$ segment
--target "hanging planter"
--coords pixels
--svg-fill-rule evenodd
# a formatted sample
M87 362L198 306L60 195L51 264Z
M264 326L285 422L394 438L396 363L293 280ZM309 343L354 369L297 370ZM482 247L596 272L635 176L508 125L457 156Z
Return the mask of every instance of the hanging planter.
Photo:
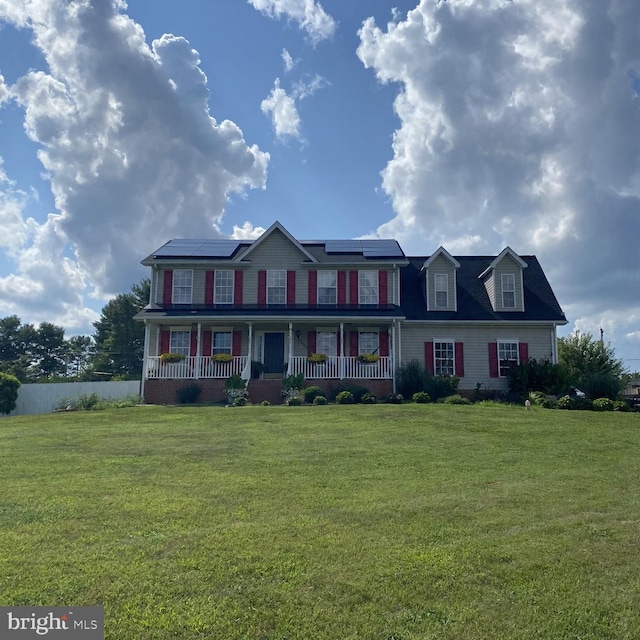
M182 361L186 358L183 354L177 353L162 353L160 356L160 361L163 363L177 363Z
M307 356L307 362L315 364L322 364L326 363L328 358L326 354L320 353L312 353Z
M357 356L357 360L362 364L373 364L379 362L379 357L377 354L367 353L363 353Z
M233 358L234 357L230 354L226 353L218 353L220 354L215 354L211 356L211 360L212 362L223 363L228 363L232 362Z

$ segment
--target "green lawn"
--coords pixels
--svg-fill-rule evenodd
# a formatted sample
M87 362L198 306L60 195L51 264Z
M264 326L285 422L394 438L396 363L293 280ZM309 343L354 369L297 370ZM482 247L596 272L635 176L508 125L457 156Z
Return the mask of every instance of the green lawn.
M108 639L427 639L639 638L640 620L640 414L576 412L473 406L415 405L207 408L138 407L107 411L0 419L0 605L103 605Z

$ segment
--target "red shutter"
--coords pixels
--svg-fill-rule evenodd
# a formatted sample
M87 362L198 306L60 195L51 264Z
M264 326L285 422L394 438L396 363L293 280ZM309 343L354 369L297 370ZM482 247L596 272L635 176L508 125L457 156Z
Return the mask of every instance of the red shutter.
M164 273L163 301L163 305L170 305L172 302L172 293L173 271L171 270L166 270Z
M384 306L388 305L388 275L387 271L381 270L378 273L379 302L379 305Z
M241 356L241 348L242 332L239 330L234 330L232 338L232 356Z
M358 331L350 331L350 357L354 357L358 356Z
M425 367L427 371L430 375L434 375L434 353L433 342L424 342L425 363Z
M346 305L346 271L338 271L337 276L337 289L338 305Z
M160 336L160 353L168 353L170 349L170 331L166 330L162 330Z
M317 305L317 271L313 270L308 272L308 302L309 306L313 306Z
M495 378L499 377L498 358L498 351L496 342L488 342L489 366L489 373L490 377Z
M190 356L196 356L197 354L197 345L198 343L197 332L196 330L192 330L190 336Z
M317 344L316 338L317 336L316 331L309 331L307 340L308 344L308 352L309 354L314 353L316 352Z
M267 275L265 270L260 270L258 273L258 305L262 306L266 305L266 285Z
M520 363L525 363L527 362L529 358L528 353L528 343L524 343L523 342L519 343L519 359Z
M389 336L388 331L384 330L379 332L379 354L381 357L385 357L389 356Z
M349 305L359 305L358 286L358 271L349 271Z
M464 359L463 342L455 342L454 347L454 362L455 360L454 369L455 375L458 377L464 377Z
M212 330L205 330L203 333L203 341L202 354L200 355L206 356L210 356L212 353Z
M295 306L296 300L296 271L287 271L286 298L287 306L291 307Z
M242 307L243 303L243 276L244 272L240 270L236 270L234 273L234 307Z
M214 271L206 271L205 278L205 305L212 305L214 302Z

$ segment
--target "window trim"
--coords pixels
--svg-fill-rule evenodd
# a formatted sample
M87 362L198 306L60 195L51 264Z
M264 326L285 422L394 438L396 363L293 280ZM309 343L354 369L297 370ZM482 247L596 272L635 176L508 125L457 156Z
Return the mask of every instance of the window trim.
M216 305L223 305L225 306L234 304L235 290L235 271L230 269L222 269L214 271L213 294L213 303ZM225 288L230 288L231 300L222 302L218 300L217 281L220 273L231 274L231 285L224 285Z
M318 305L329 306L333 306L337 305L338 293L338 279L337 270L317 270L316 283L316 300ZM321 289L334 289L334 296L335 300L332 302L325 302L321 301ZM321 286L321 274L333 274L334 283L333 287Z
M433 375L445 375L456 376L456 369L455 365L456 353L455 340L446 338L433 338ZM447 372L438 371L438 361L443 359L442 358L438 359L436 352L436 345L440 345L447 344L451 349L451 373Z
M369 269L365 270L358 270L358 305L379 305L379 281L378 270L372 270ZM375 301L364 301L366 289L370 289L375 292ZM363 284L362 279L365 274L373 274L373 285L367 283Z
M172 304L192 304L193 296L193 269L174 269L172 277ZM177 288L189 290L188 301L177 301L176 298ZM190 274L190 281L188 286L183 284L178 285L179 275L183 275Z
M287 300L287 269L268 269L266 273L265 293L267 306L286 306ZM278 284L277 286L272 284L270 286L270 279L272 275L277 273L278 274L284 274L284 284L282 285ZM274 290L279 290L282 289L282 302L276 302L270 301L270 292Z
M220 353L228 353L229 355L233 355L233 331L230 329L226 330L218 329L211 329L211 354L206 355L214 355ZM229 344L228 351L226 347L216 348L215 343L215 338L216 334L225 334L229 336Z
M447 273L434 273L434 304L436 309L449 309L449 278ZM438 294L443 292L445 293L446 301L445 305L438 304ZM444 279L444 289L438 287L438 279Z
M501 276L501 285L502 307L504 309L517 309L516 299L515 273L502 273ZM513 304L508 306L505 302L505 293L513 294ZM509 278L511 280L512 288L507 288L506 286Z
M506 344L511 345L515 345L516 364L520 365L520 347L519 349L520 342L519 340L507 339L496 340L496 348L498 372L498 378L507 378L506 371L510 365L506 365L505 369L505 373L503 373L503 368L502 361L500 355L501 350L501 346ZM505 360L505 362L512 362L515 360Z

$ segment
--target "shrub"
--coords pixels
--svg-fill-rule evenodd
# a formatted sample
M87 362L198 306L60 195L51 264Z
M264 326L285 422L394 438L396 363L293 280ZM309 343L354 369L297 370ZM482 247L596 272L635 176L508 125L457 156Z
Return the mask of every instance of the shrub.
M246 390L246 382L238 373L226 379L224 385L225 393L230 404L233 404L237 398L246 398L247 393Z
M458 394L454 394L444 398L442 402L445 404L466 405L470 405L472 404L470 400L461 396Z
M263 406L271 406L271 405L270 401L266 400L265 400L260 403L262 407Z
M623 412L627 412L631 410L631 409L629 405L626 401L622 400L618 400L614 401L614 411Z
M608 398L601 397L603 398L598 398L593 401L592 406L593 411L614 411L614 402Z
M331 395L333 400L337 402L337 396L340 392L347 391L352 394L355 403L361 403L363 397L366 393L370 393L369 389L365 387L357 385L342 385L338 387L333 389Z
M428 393L424 392L417 392L413 394L412 398L413 402L418 403L425 404L423 403L428 403L432 400L431 399Z
M8 414L15 409L18 395L18 390L21 384L17 377L4 373L0 373L0 414Z
M287 405L290 398L297 398L305 385L304 376L301 372L300 374L285 376L282 381L282 385L283 389L282 394Z
M573 408L577 410L585 410L587 411L592 409L592 400L588 398L584 397L579 397L574 399L574 404Z
M314 397L313 402L312 400L313 405L326 405L329 403L328 402L327 398L321 395L319 395Z
M352 404L355 402L353 394L350 392L345 390L338 393L336 397L336 403L341 404Z
M567 386L567 378L566 373L560 365L551 363L549 359L537 360L532 358L526 362L518 364L513 363L509 368L507 373L509 392L515 395L521 400L526 399L530 391L535 391L547 394L556 394L562 392Z
M313 402L316 397L324 395L323 391L320 387L316 386L309 386L303 390L303 397L305 402L309 404Z
M571 410L575 408L575 400L568 395L564 395L555 402L555 408L562 410Z
M397 368L396 374L397 388L399 393L406 397L412 397L414 393L427 390L426 389L428 375L423 363L417 359L413 359Z
M623 381L610 373L602 372L593 372L588 374L583 375L578 382L577 386L590 398L595 399L606 398L614 401L622 389L624 385Z
M367 392L362 395L361 402L364 404L376 404L377 400L376 396L369 392Z
M532 405L542 406L544 401L545 401L546 397L544 393L540 391L533 391L528 394L528 398Z
M200 385L196 383L187 385L181 388L176 391L176 399L179 404L192 404L196 402L202 390Z
M431 399L435 401L455 394L459 383L459 377L445 375L441 376L438 376L428 377L426 386L424 390L430 395Z
M404 398L402 394L398 393L399 394L391 394L386 398L386 402L393 404L401 404L404 400Z
M288 406L299 406L302 404L302 400L297 396L293 396L286 399L285 404Z
M237 407L241 407L247 405L247 401L246 397L236 397L231 404L231 406Z

